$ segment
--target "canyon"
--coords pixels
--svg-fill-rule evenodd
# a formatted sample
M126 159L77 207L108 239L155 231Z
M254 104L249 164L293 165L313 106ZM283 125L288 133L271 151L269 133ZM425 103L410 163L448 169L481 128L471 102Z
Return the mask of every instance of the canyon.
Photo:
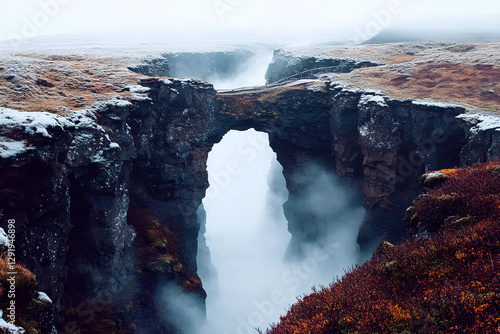
M172 73L183 76L179 68L169 68L178 57L153 57L148 58L34 53L1 55L0 64L0 191L1 227L6 228L6 219L16 219L17 260L36 274L39 286L52 300L53 322L59 333L93 332L120 333L182 333L169 300L180 294L189 295L202 310L206 294L197 273L198 235L205 222L200 206L208 187L207 161L209 153L228 131L254 129L268 134L271 147L283 169L289 196L283 208L292 237L288 252L300 257L304 243L320 241L331 223L300 204L303 190L310 180L304 172L314 164L338 176L340 184L355 191L355 204L364 206L366 212L357 239L361 252L360 261L368 258L381 241L401 242L407 227L403 219L406 210L420 193L419 176L426 172L500 158L500 119L498 115L500 96L500 58L497 44L453 44L424 42L366 46L301 48L275 51L267 76L269 83L290 78L281 84L218 92L209 82L200 79L167 77ZM316 74L305 79L289 77L311 69L339 66L339 70ZM228 65L228 61L215 62L214 53L201 58L218 68ZM249 54L244 52L223 55L238 63ZM219 71L206 65L209 74Z

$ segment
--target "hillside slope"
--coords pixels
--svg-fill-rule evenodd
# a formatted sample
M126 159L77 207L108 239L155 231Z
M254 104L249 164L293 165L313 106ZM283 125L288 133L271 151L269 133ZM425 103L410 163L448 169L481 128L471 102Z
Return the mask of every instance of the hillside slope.
M304 297L290 309L287 315L282 317L280 323L273 325L267 334L304 333L490 333L500 331L500 178L500 167L497 162L474 165L470 168L447 170L429 175L425 181L425 193L419 197L408 211L409 223L416 233L400 245L381 244L370 261L352 270L329 286Z

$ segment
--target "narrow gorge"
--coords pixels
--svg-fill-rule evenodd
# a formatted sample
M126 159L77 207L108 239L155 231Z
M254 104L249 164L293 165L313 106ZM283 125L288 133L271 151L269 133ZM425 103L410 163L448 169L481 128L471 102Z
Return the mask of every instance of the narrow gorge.
M204 80L146 76L166 73L150 67L161 62L149 60L131 68L141 73L130 72L122 61L96 59L84 60L80 57L27 55L5 57L0 64L0 84L3 94L0 112L0 201L1 227L7 230L7 218L16 220L16 259L35 274L40 290L52 298L53 318L46 320L49 328L54 324L59 333L182 333L176 314L175 295L184 294L204 313L206 293L197 272L198 236L205 223L201 204L209 186L207 168L208 153L229 131L254 129L269 135L269 144L282 167L289 196L283 207L291 237L287 255L300 257L307 242L321 242L331 225L331 216L321 216L302 202L311 179L308 173L312 165L338 177L339 185L352 192L352 206L366 209L356 241L361 251L359 261L366 260L381 241L396 243L402 240L407 227L403 219L406 210L420 193L419 176L426 172L500 158L500 119L493 113L498 102L500 73L497 63L473 62L492 50L479 45L417 44L382 46L331 49L329 55L300 55L277 51L268 71L268 80L276 81L296 73L320 67L341 67L315 79L294 80L275 87L255 87L247 90L219 91ZM463 71L485 72L481 82L486 87L477 93L460 85ZM78 72L81 81L73 83L77 88L65 87L58 76L66 67ZM453 94L463 94L464 104L450 103ZM436 90L441 96L431 95L428 88L448 84ZM459 71L449 78L444 78L452 71Z

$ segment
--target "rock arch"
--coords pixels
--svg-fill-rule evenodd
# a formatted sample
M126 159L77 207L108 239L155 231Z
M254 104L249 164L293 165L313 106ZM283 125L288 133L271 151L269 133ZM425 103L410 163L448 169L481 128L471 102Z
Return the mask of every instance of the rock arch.
M147 99L107 102L96 107L92 113L78 112L69 117L39 115L35 125L33 115L15 114L19 122L5 126L13 135L20 136L29 147L0 160L2 196L0 202L4 216L14 217L19 223L19 248L25 250L18 258L36 272L43 289L54 299L57 325L61 328L73 322L83 326L84 319L76 313L65 318L66 300L73 302L103 299L110 313L152 333L163 333L169 322L161 322L162 309L155 299L155 293L166 283L174 283L183 290L193 292L203 305L204 292L196 272L197 239L199 227L197 211L208 186L206 167L208 152L230 129L241 130L252 128L270 134L270 144L283 168L290 196L300 193L301 183L292 177L306 162L315 161L336 174L358 192L367 212L357 242L368 251L381 240L398 241L406 226L400 221L405 210L418 193L418 175L426 171L500 158L496 128L474 127L478 124L456 116L466 112L462 107L390 99L373 92L365 92L322 81L266 90L218 94L209 83L193 80L148 78L140 82L148 88ZM302 220L289 206L287 214L295 238L300 241Z

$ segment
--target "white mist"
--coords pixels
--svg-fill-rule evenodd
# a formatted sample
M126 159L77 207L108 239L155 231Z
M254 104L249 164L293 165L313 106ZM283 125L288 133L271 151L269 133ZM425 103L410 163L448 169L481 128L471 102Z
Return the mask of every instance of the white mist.
M291 236L288 231L282 205L287 196L287 190L269 192L268 175L275 184L286 186L275 153L270 149L267 135L252 129L244 132L231 131L210 152L208 162L210 187L203 202L206 212L206 239L218 277L217 282L211 282L208 277L200 276L207 291L207 325L198 334L257 334L256 327L264 330L279 319L296 300L298 296L310 292L312 286L327 285L337 276L342 276L346 268L356 263L358 256L356 238L364 212L362 208L349 208L347 192L336 183L336 176L327 174L315 167L309 172L317 176L310 189L304 189L304 205L311 207L320 215L324 209L328 212L339 211L339 221L332 222L332 227L321 245L303 245L306 255L301 262L283 261Z
M229 79L221 79L215 76L207 80L212 83L217 90L224 89L229 89L245 87L249 87L265 85L265 75L269 65L273 57L273 49L266 50L258 50L252 58L240 65L240 69L236 75Z
M254 327L267 327L268 322L277 321L282 309L270 309L252 316L258 302L267 299L273 288L280 286L281 266L290 237L284 215L279 219L269 220L266 207L268 189L267 178L272 162L277 157L269 146L267 134L250 130L245 132L230 131L219 145L215 145L209 156L208 164L209 180L211 185L203 202L207 215L206 240L212 256L212 262L218 272L218 291L207 291L207 320L209 328L205 333L254 333ZM251 317L249 325L247 319Z

